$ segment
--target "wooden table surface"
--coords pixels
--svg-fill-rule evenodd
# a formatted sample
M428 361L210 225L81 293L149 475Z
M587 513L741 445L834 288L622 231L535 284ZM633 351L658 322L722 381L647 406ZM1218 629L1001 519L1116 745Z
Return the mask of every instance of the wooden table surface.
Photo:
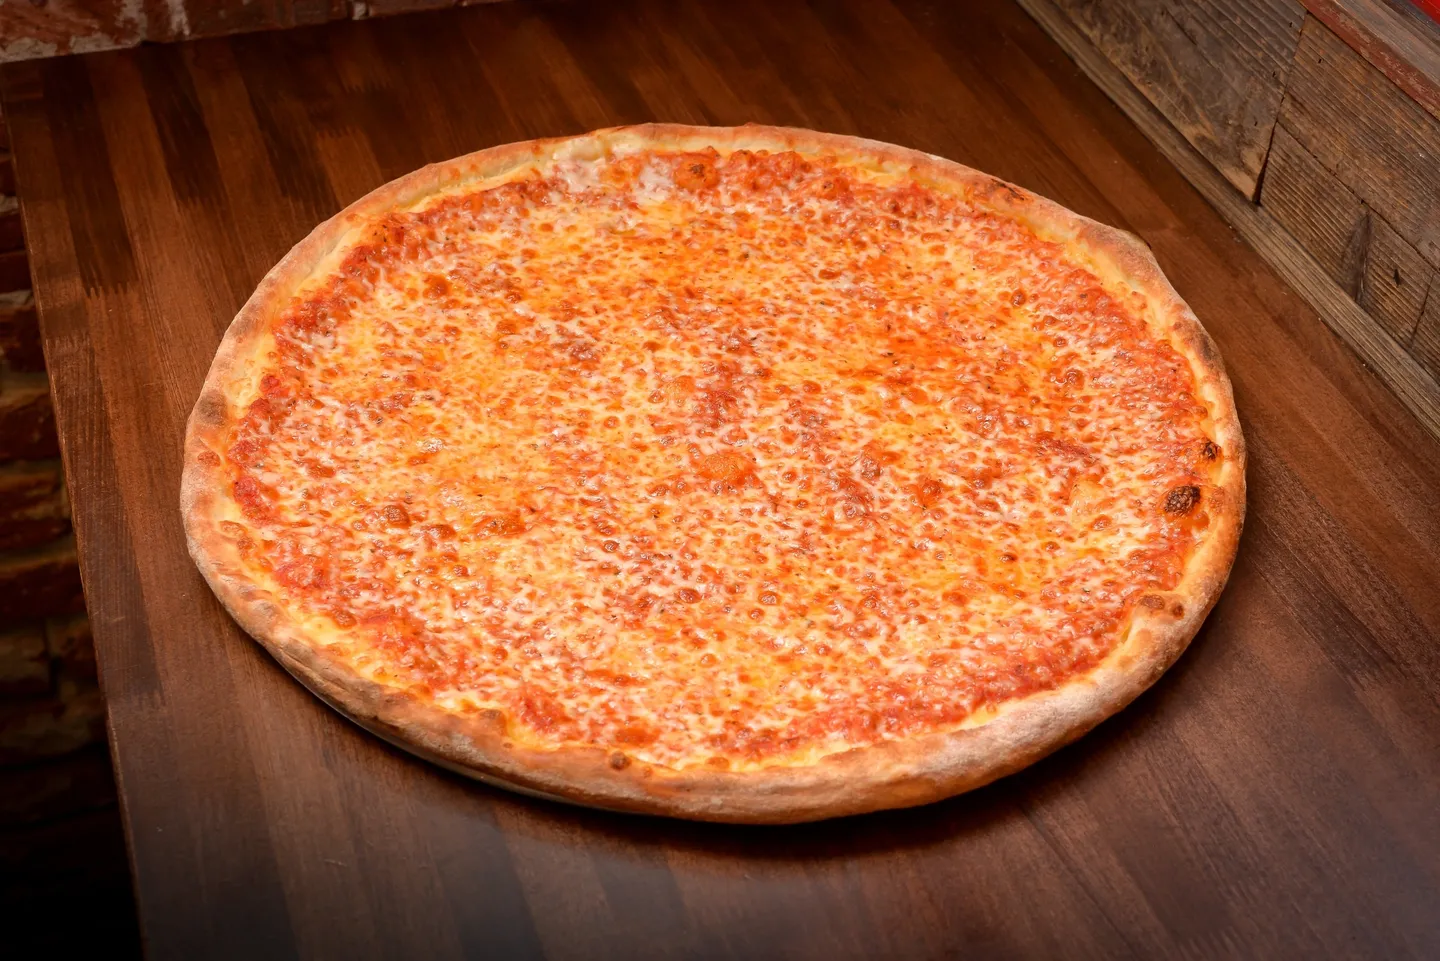
M517 3L5 66L2 85L131 847L144 935L153 958L769 958L1068 957L1440 957L1440 448L1019 9L1006 0L656 3L605 0L577 6ZM995 786L933 807L795 828L742 829L593 813L507 795L438 771L357 730L300 688L228 619L186 556L177 504L183 426L225 325L268 268L315 224L367 190L425 163L507 141L651 119L727 124L751 120L859 134L946 154L1141 234L1224 350L1252 453L1250 519L1229 588L1185 658L1142 699L1073 747Z

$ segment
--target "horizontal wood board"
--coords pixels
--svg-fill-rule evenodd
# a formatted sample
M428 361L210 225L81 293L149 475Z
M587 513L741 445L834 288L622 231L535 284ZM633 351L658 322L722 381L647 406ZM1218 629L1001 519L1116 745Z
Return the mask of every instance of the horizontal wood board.
M856 957L1432 957L1440 945L1440 549L1440 445L1024 11L1006 2L673 3L618 1L601 4L508 4L7 66L0 72L45 340L148 948L152 957L852 958ZM316 223L364 192L422 164L506 141L646 120L790 123L889 140L956 158L1142 235L1217 341L1230 367L1251 450L1250 519L1231 584L1187 656L1137 704L1071 748L991 788L928 808L790 829L741 829L605 815L510 796L427 767L350 726L301 689L229 620L188 561L176 507L182 427L225 325L268 268Z
M1303 0L1307 10L1433 116L1440 118L1440 25L1413 0Z
M1424 308L1411 341L1410 350L1417 359L1438 378L1440 378L1440 269L1433 273L1427 294Z
M1374 321L1435 377L1440 378L1440 362L1433 346L1440 336L1430 298L1440 266L1440 118L1377 69L1319 20L1307 17L1267 162L1260 201Z
M1362 200L1312 155L1284 124L1277 125L1268 158L1260 204L1323 266L1327 274L1371 317L1403 346L1409 344L1418 325L1435 270L1380 214Z
M1318 161L1361 200L1386 219L1433 266L1440 266L1440 123L1316 19L1306 20L1280 113L1280 122Z
M1055 4L1103 55L1149 98L1186 138L1243 196L1254 197L1305 12L1299 0L1257 0L1241 4L1228 0L1055 0Z

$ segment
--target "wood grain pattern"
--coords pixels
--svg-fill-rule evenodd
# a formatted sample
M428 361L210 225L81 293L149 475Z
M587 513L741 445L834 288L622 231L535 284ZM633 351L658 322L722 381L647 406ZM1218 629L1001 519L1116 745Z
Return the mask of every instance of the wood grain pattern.
M1411 351L1424 366L1440 380L1440 271L1436 271L1429 287L1425 304L1411 343Z
M855 958L902 957L1434 957L1440 944L1440 594L1440 445L1117 108L1019 8L1000 0L959 7L934 0L822 0L806 5L615 0L602 4L509 4L8 66L0 72L103 679L147 945L152 957ZM182 428L225 324L269 266L316 223L356 195L419 164L514 139L654 118L702 123L783 122L890 139L985 168L1143 236L1223 349L1253 452L1249 525L1231 585L1185 659L1133 707L1073 747L987 790L923 809L782 830L747 830L590 813L502 794L431 769L353 728L296 685L227 619L186 556L176 506Z
M1434 270L1396 230L1319 163L1282 124L1277 125L1266 167L1260 203L1325 269L1331 278L1363 309L1403 345L1408 345L1417 326Z
M1362 201L1386 219L1432 266L1440 266L1440 120L1430 115L1316 19L1307 18L1281 109L1281 122L1303 147Z
M1243 195L1254 197L1305 11L1297 0L1262 0L1247 3L1219 0L1056 0L1056 4L1087 37Z
M1276 126L1259 199L1260 205L1285 227L1337 282L1343 276L1347 253L1354 245L1353 241L1367 210L1365 205L1314 158L1282 124Z
M1390 0L1303 0L1307 10L1436 118L1440 118L1440 26L1410 2Z

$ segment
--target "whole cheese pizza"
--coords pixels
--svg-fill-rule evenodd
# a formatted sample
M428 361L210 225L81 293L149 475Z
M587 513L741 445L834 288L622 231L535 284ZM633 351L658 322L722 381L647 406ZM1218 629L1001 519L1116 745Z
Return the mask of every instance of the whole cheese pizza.
M267 277L228 329L188 425L182 504L192 557L238 622L314 693L366 728L437 763L510 788L594 806L724 822L792 822L930 802L992 781L1069 742L1131 701L1179 657L1218 596L1235 553L1244 511L1244 443L1218 351L1141 242L1010 184L934 156L875 142L791 129L649 125L497 147L417 171L368 195L310 233Z

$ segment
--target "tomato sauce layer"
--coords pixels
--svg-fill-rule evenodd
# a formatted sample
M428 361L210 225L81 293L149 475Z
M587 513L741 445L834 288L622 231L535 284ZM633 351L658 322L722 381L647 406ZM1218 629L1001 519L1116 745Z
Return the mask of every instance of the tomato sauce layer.
M1124 638L1132 610L1174 587L1207 523L1207 491L1222 454L1205 432L1209 417L1185 358L1147 329L1145 297L1104 283L1058 245L957 195L795 153L643 153L558 163L501 186L443 195L414 210L393 213L275 321L272 344L222 456L235 509L223 529L278 600L369 677L461 711L503 710L511 736L529 744L599 746L662 765L744 769L953 728L984 709L1057 685L1095 666Z

